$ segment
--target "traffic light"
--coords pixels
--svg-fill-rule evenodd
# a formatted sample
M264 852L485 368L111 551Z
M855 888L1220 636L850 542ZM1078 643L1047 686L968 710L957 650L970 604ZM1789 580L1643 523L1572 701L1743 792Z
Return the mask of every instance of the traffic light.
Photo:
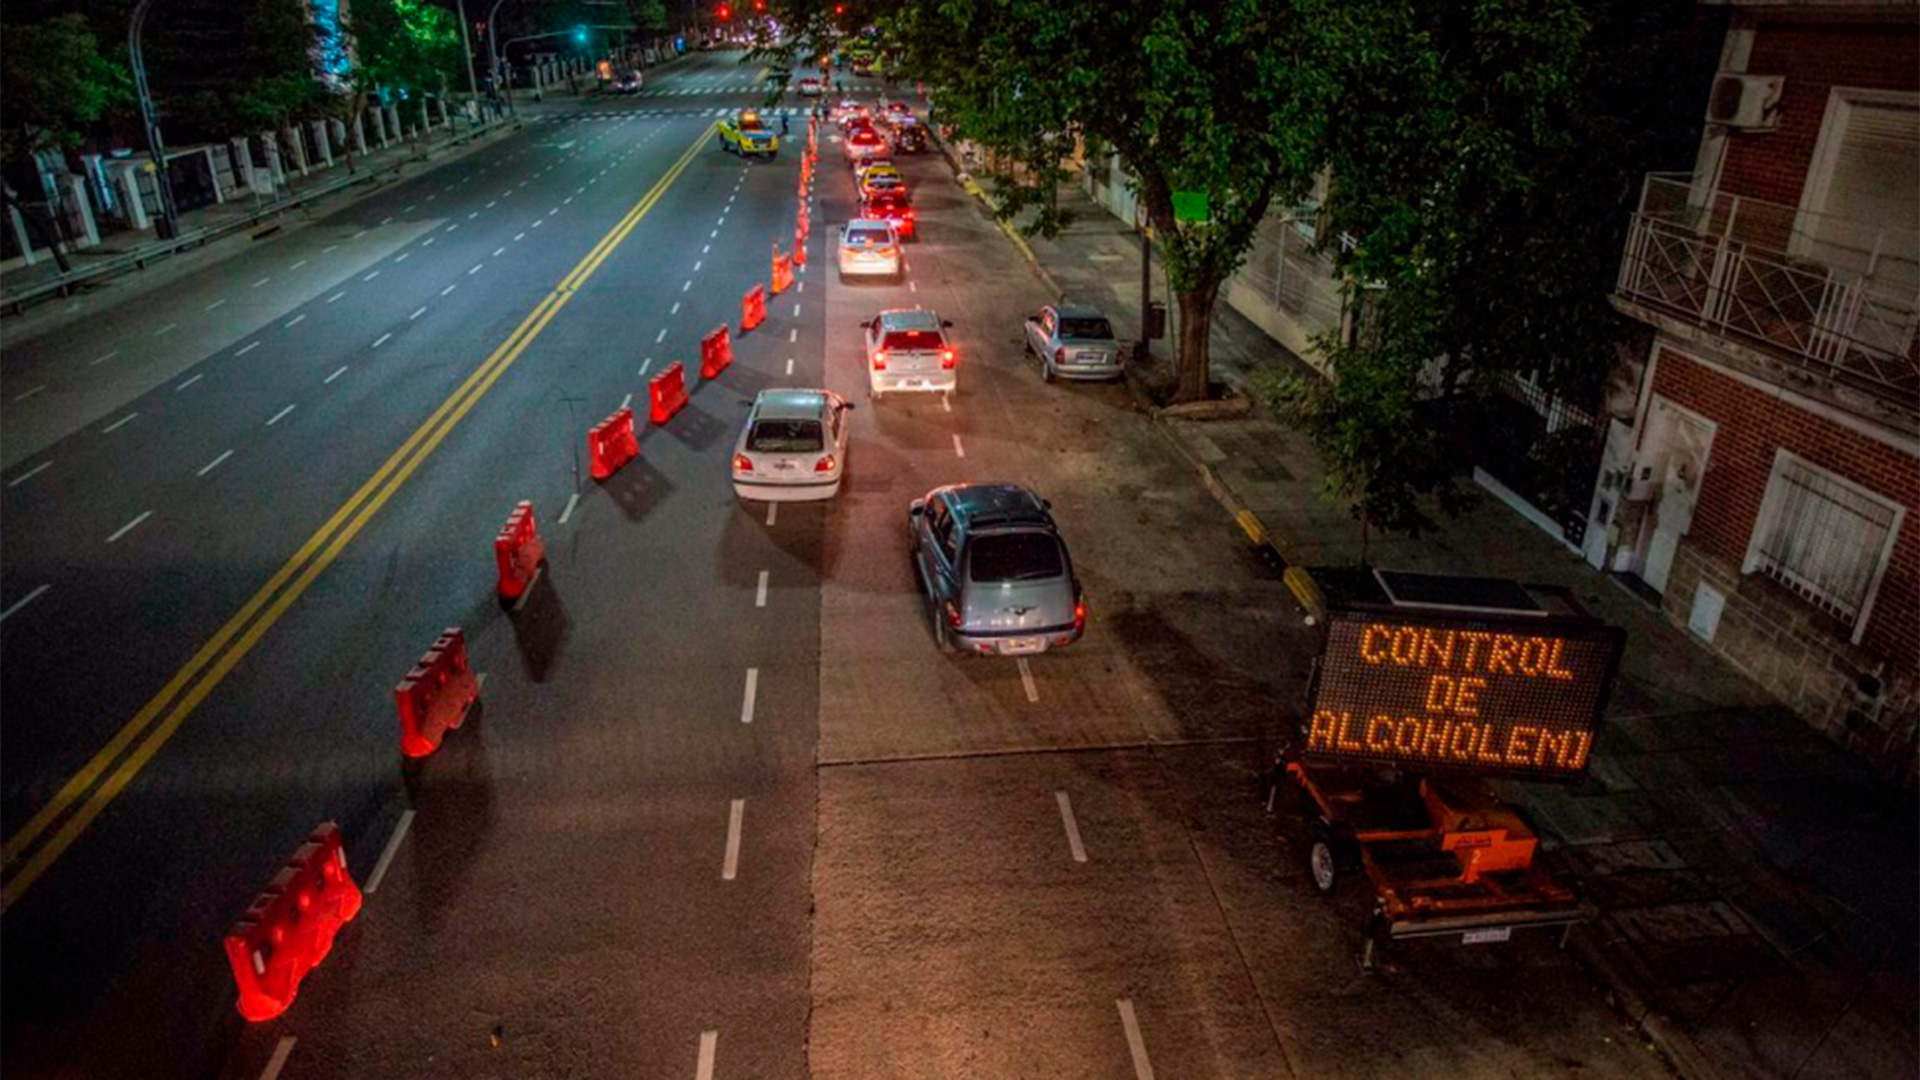
M765 12L765 4L764 0L755 0L754 5L755 12Z
M588 33L587 28L583 26L576 27L574 35L577 43L585 44L588 40Z
M845 14L846 10L846 6L843 4L836 4L834 7L834 14L837 16L841 16Z
M729 5L722 3L717 10L717 16L719 20L726 21L730 19L731 15L731 9Z

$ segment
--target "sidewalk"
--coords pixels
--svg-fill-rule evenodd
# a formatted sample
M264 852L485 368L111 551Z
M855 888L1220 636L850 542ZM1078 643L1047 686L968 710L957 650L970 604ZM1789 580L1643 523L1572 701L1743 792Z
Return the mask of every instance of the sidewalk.
M105 233L97 246L67 249L67 257L77 278L73 288L83 289L119 272L141 269L155 261L245 232L250 227L271 227L286 213L306 213L315 200L356 187L366 189L404 174L405 169L475 143L489 135L514 129L509 117L475 129L461 119L433 130L416 141L400 140L355 156L350 172L345 157L337 157L333 166L312 167L306 175L289 168L284 190L271 197L256 197L249 190L231 194L225 201L180 214L180 240L162 242L152 228ZM34 265L14 258L0 272L0 304L10 305L27 292L58 279L62 274L52 254L40 250ZM337 204L327 198L326 210L337 209ZM89 271L100 271L102 276L86 277Z
M1575 787L1510 783L1505 793L1530 807L1547 845L1603 914L1574 935L1571 946L1650 1039L1689 1077L1902 1077L1915 1075L1920 885L1920 838L1913 797L1877 782L1869 770L1690 640L1685 632L1490 495L1422 541L1375 536L1369 548L1373 563L1417 570L1511 577L1571 587L1594 614L1629 631L1627 653L1588 779ZM1252 416L1214 420L1157 418L1171 441L1227 508L1292 566L1337 566L1359 561L1359 529L1343 508L1321 498L1323 474L1307 439L1256 411ZM1104 306L1125 339L1138 327L1139 249L1131 230L1073 187L1060 194L1077 221L1057 239L1028 241L1039 269L1070 297ZM1213 330L1213 376L1237 387L1262 366L1306 367L1223 302ZM1165 298L1165 279L1156 273L1156 297Z

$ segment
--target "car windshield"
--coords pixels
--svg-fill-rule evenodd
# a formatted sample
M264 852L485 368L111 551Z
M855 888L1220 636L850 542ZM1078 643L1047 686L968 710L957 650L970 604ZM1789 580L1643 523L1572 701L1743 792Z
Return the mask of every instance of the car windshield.
M864 247L889 243L891 238L888 229L884 227L857 226L847 229L845 241L846 245Z
M763 419L755 422L748 440L748 450L765 453L818 453L823 447L822 429L819 421L800 419Z
M1111 339L1113 335L1110 325L1104 318L1095 317L1091 318L1062 318L1061 323L1061 337L1068 338L1104 340Z
M1040 531L981 535L970 544L969 575L971 581L991 583L1049 579L1061 576L1065 572L1059 544L1052 535Z

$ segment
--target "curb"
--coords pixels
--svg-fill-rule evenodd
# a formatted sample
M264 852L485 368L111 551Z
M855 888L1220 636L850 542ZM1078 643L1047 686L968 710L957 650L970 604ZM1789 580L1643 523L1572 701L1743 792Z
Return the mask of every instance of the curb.
M1577 961L1607 989L1613 1005L1667 1061L1679 1075L1689 1080L1727 1080L1727 1074L1707 1056L1673 1018L1653 1008L1609 957L1591 929L1583 927L1573 933L1568 944Z
M988 210L996 225L1019 252L1056 300L1064 296L1064 291L1039 259L1025 238L1008 222L999 217L990 196L958 163L947 144L936 135L933 140L954 173L956 179L967 193L980 201Z

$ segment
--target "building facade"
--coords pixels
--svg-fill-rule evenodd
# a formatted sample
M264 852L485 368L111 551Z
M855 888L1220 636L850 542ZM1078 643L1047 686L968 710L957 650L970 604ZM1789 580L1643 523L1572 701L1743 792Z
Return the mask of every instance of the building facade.
M1717 0L1733 10L1693 172L1647 176L1619 274L1614 304L1653 332L1629 419L1613 420L1583 543L1589 561L1637 580L1673 619L1833 737L1907 783L1914 783L1920 700L1920 494L1920 6L1911 1L1843 4L1788 0Z

